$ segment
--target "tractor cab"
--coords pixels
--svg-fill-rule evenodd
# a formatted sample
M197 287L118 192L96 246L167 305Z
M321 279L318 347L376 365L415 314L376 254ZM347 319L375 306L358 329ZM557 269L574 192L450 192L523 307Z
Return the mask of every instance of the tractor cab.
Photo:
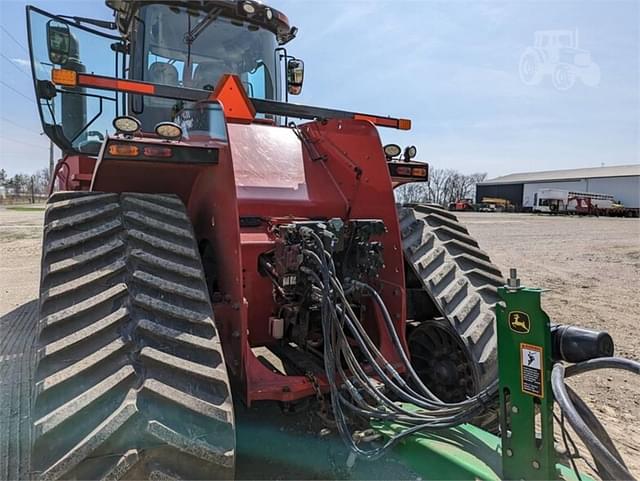
M150 83L175 89L214 90L223 74L237 75L248 98L261 100L286 101L289 94L299 94L302 86L303 62L288 55L283 45L295 37L297 29L289 26L287 16L259 3L218 1L198 2L137 2L108 0L106 5L114 10L115 22L53 15L33 7L28 7L29 37L33 74L42 123L47 134L64 153L97 156L105 139L114 132L112 121L126 114L140 120L141 133L152 133L160 122L177 122L187 133L194 123L193 117L194 102L186 101L179 91L172 97L171 90L163 97L135 93L116 88L112 91L52 81L52 75L68 72ZM220 136L219 107L213 102L198 102L210 120L199 125L198 130L208 131L212 137ZM277 123L280 119L276 115L262 114L263 118Z

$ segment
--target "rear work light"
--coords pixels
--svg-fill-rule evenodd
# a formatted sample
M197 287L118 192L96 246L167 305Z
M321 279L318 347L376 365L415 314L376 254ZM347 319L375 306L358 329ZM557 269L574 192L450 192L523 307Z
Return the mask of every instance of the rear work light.
M113 124L114 127L118 133L133 135L141 129L141 124L139 120L134 117L128 116L121 116L114 119Z
M171 148L167 147L146 146L143 150L143 155L147 157L168 158L172 157L173 153Z
M137 157L139 154L139 149L137 146L128 144L120 144L117 143L109 145L108 151L111 156L120 157Z

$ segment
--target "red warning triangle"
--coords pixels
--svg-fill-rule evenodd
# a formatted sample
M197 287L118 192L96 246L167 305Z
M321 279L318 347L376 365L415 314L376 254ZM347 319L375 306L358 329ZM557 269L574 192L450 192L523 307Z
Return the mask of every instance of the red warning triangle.
M224 74L219 81L214 91L211 96L212 99L219 101L222 106L226 119L249 123L254 120L256 112L254 107L246 93L239 77L235 75L228 74Z

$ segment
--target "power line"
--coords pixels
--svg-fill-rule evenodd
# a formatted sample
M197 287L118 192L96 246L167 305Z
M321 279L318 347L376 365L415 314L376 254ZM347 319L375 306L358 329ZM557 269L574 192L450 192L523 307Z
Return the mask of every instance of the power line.
M8 88L17 94L24 98L30 102L34 102L34 99L30 98L26 95L19 91L2 80L0 80L0 84L1 84Z
M17 40L4 26L0 25L0 29L20 47L25 53L29 54L27 50L22 43Z
M29 78L31 78L21 67L10 58L0 52L0 56L6 60L11 64L24 75L28 77Z
M0 140L5 141L13 142L19 144L20 144L34 148L36 148L48 150L50 148L43 146L21 141L4 137L0 137Z
M0 116L0 120L4 121L26 131L33 133L37 133L37 129L30 128L19 124L14 121L3 116Z

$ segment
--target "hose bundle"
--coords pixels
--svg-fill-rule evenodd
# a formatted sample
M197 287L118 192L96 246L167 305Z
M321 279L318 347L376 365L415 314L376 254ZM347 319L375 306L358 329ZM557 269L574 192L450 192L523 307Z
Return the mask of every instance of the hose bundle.
M346 288L338 278L332 256L317 233L309 227L301 226L300 233L305 242L302 253L307 261L301 271L308 276L317 292L319 298L324 350L324 365L329 386L332 406L338 430L345 443L359 456L369 459L377 458L404 437L424 429L434 430L454 427L472 420L484 412L497 396L497 380L475 396L460 402L448 403L441 400L425 386L413 368L402 346L391 317L378 292L371 286L363 282L353 280L345 282ZM353 292L363 293L371 297L382 313L387 331L411 383L407 382L381 353L366 331L350 304L348 297ZM347 414L368 420L375 419L397 423L406 427L377 448L363 449L354 440L349 430ZM360 359L365 360L384 387L376 386L362 366ZM418 411L410 411L403 408L398 402L408 402L418 407Z

